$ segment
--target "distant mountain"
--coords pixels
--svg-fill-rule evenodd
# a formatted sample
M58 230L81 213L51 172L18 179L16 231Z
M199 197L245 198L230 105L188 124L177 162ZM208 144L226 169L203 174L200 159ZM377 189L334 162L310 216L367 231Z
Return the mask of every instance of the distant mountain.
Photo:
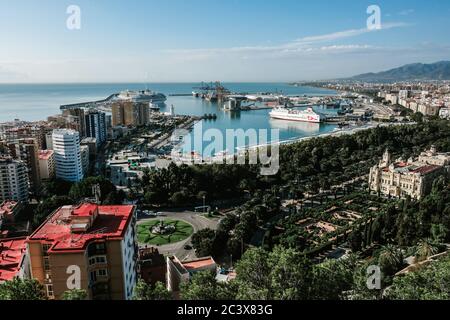
M352 80L374 82L388 82L397 81L420 80L450 80L450 61L443 61L430 64L426 64L418 63L405 65L401 67L377 73L369 73L358 75L348 79Z

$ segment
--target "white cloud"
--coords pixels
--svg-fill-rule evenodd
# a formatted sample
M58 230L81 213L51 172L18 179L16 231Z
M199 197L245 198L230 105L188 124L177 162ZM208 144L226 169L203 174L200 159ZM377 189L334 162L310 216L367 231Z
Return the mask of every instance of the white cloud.
M400 22L398 23L383 23L381 29L372 30L367 28L353 29L326 34L321 35L309 36L297 39L289 42L276 45L230 47L226 48L210 48L188 49L166 50L165 52L172 56L172 58L177 58L186 61L198 61L204 59L209 59L217 56L230 55L243 55L248 59L252 54L254 58L257 55L266 57L272 55L279 56L285 53L305 53L322 50L322 47L318 47L316 44L336 41L361 35L390 29L409 26L405 23ZM355 50L368 49L369 45L362 45L354 44L352 45L334 45L327 47L328 52L347 50Z
M416 11L413 9L406 9L401 11L400 10L399 15L406 16L414 13Z

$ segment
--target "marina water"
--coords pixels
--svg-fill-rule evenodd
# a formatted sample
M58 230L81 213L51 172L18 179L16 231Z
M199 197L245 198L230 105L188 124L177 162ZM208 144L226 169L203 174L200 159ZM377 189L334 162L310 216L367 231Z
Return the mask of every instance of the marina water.
M191 96L169 96L173 94L190 94L199 83L154 83L148 84L136 83L112 84L0 84L0 122L10 121L17 119L30 121L45 120L48 116L60 113L59 107L60 105L104 99L111 94L126 90L140 90L149 89L167 95L166 107L161 109L162 112L168 112L171 105L174 105L176 114L200 116L207 114L215 114L218 118L214 120L205 120L195 125L201 126L203 131L213 128L221 130L224 137L226 129L241 129L245 131L249 129L265 129L270 133L270 129L279 129L279 140L284 141L319 135L334 131L337 125L295 122L271 119L269 115L270 110L238 111L234 112L226 111L216 103L207 101ZM297 87L281 83L224 83L225 87L234 92L246 93L277 92L286 95L304 95L315 96L336 94L336 92L312 87ZM271 141L271 137L267 136L268 141ZM200 153L202 150L192 150ZM323 113L327 110L318 110ZM206 146L211 142L205 142Z

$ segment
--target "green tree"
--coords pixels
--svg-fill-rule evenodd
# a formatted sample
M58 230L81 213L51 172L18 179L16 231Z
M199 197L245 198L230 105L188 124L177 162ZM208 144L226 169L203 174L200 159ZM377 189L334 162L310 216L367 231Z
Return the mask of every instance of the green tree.
M450 300L450 257L448 256L439 261L434 262L430 265L415 272L410 272L403 276L397 277L394 279L393 284L386 292L386 298L393 300Z
M238 263L236 268L237 274L236 280L238 288L237 296L239 299L262 300L280 299L287 300L293 300L308 299L311 280L311 263L299 252L293 249L287 249L280 247L276 247L271 253L259 248L248 250Z
M385 275L392 275L397 272L401 270L404 265L403 260L404 259L402 251L397 247L393 245L387 245L381 249L378 259L378 263L382 270Z
M420 262L426 260L430 257L435 255L441 252L441 246L430 239L424 239L419 242L416 247L416 259Z
M134 290L133 297L134 300L172 300L172 294L168 291L163 283L158 282L153 286L146 283L141 278L137 284Z
M64 292L62 296L62 300L86 300L88 296L86 291L81 289L80 290L76 289L72 289L74 290L69 290Z
M214 255L216 232L210 229L203 229L193 234L192 239L192 244L198 257L203 257L207 256Z
M215 277L215 273L210 271L202 271L204 272L199 272L193 275L189 282L183 282L181 285L181 298L185 300L234 300L236 295L234 283L218 282Z
M45 292L44 286L40 284L37 280L34 280L14 278L13 280L5 282L0 284L0 300L46 300L47 298Z

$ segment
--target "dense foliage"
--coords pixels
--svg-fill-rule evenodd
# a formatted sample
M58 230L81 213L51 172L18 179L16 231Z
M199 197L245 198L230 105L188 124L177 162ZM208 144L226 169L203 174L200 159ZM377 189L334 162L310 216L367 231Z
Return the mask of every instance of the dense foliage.
M163 283L158 282L153 286L144 282L141 278L137 284L134 290L133 297L134 300L172 300L172 294L168 291Z
M64 293L62 296L62 300L86 300L88 296L86 291L84 290L72 289L74 290L69 290L65 292Z
M367 174L369 169L388 147L407 158L419 153L425 148L433 144L440 150L450 150L450 124L446 121L435 120L412 125L402 125L387 127L378 127L373 129L362 131L352 135L332 136L312 139L289 145L281 146L280 151L280 170L276 176L261 176L258 167L253 165L217 165L177 166L173 164L166 169L146 172L141 182L141 187L144 193L144 203L149 204L167 204L177 206L196 203L201 203L203 196L207 196L209 202L222 199L238 198L248 193L252 194L257 190L265 190L275 187L287 186L290 193L298 195L306 191L315 191L339 184L352 178Z
M5 282L0 284L0 300L46 300L47 298L45 292L44 286L40 284L37 280L33 280L14 278L13 280Z

